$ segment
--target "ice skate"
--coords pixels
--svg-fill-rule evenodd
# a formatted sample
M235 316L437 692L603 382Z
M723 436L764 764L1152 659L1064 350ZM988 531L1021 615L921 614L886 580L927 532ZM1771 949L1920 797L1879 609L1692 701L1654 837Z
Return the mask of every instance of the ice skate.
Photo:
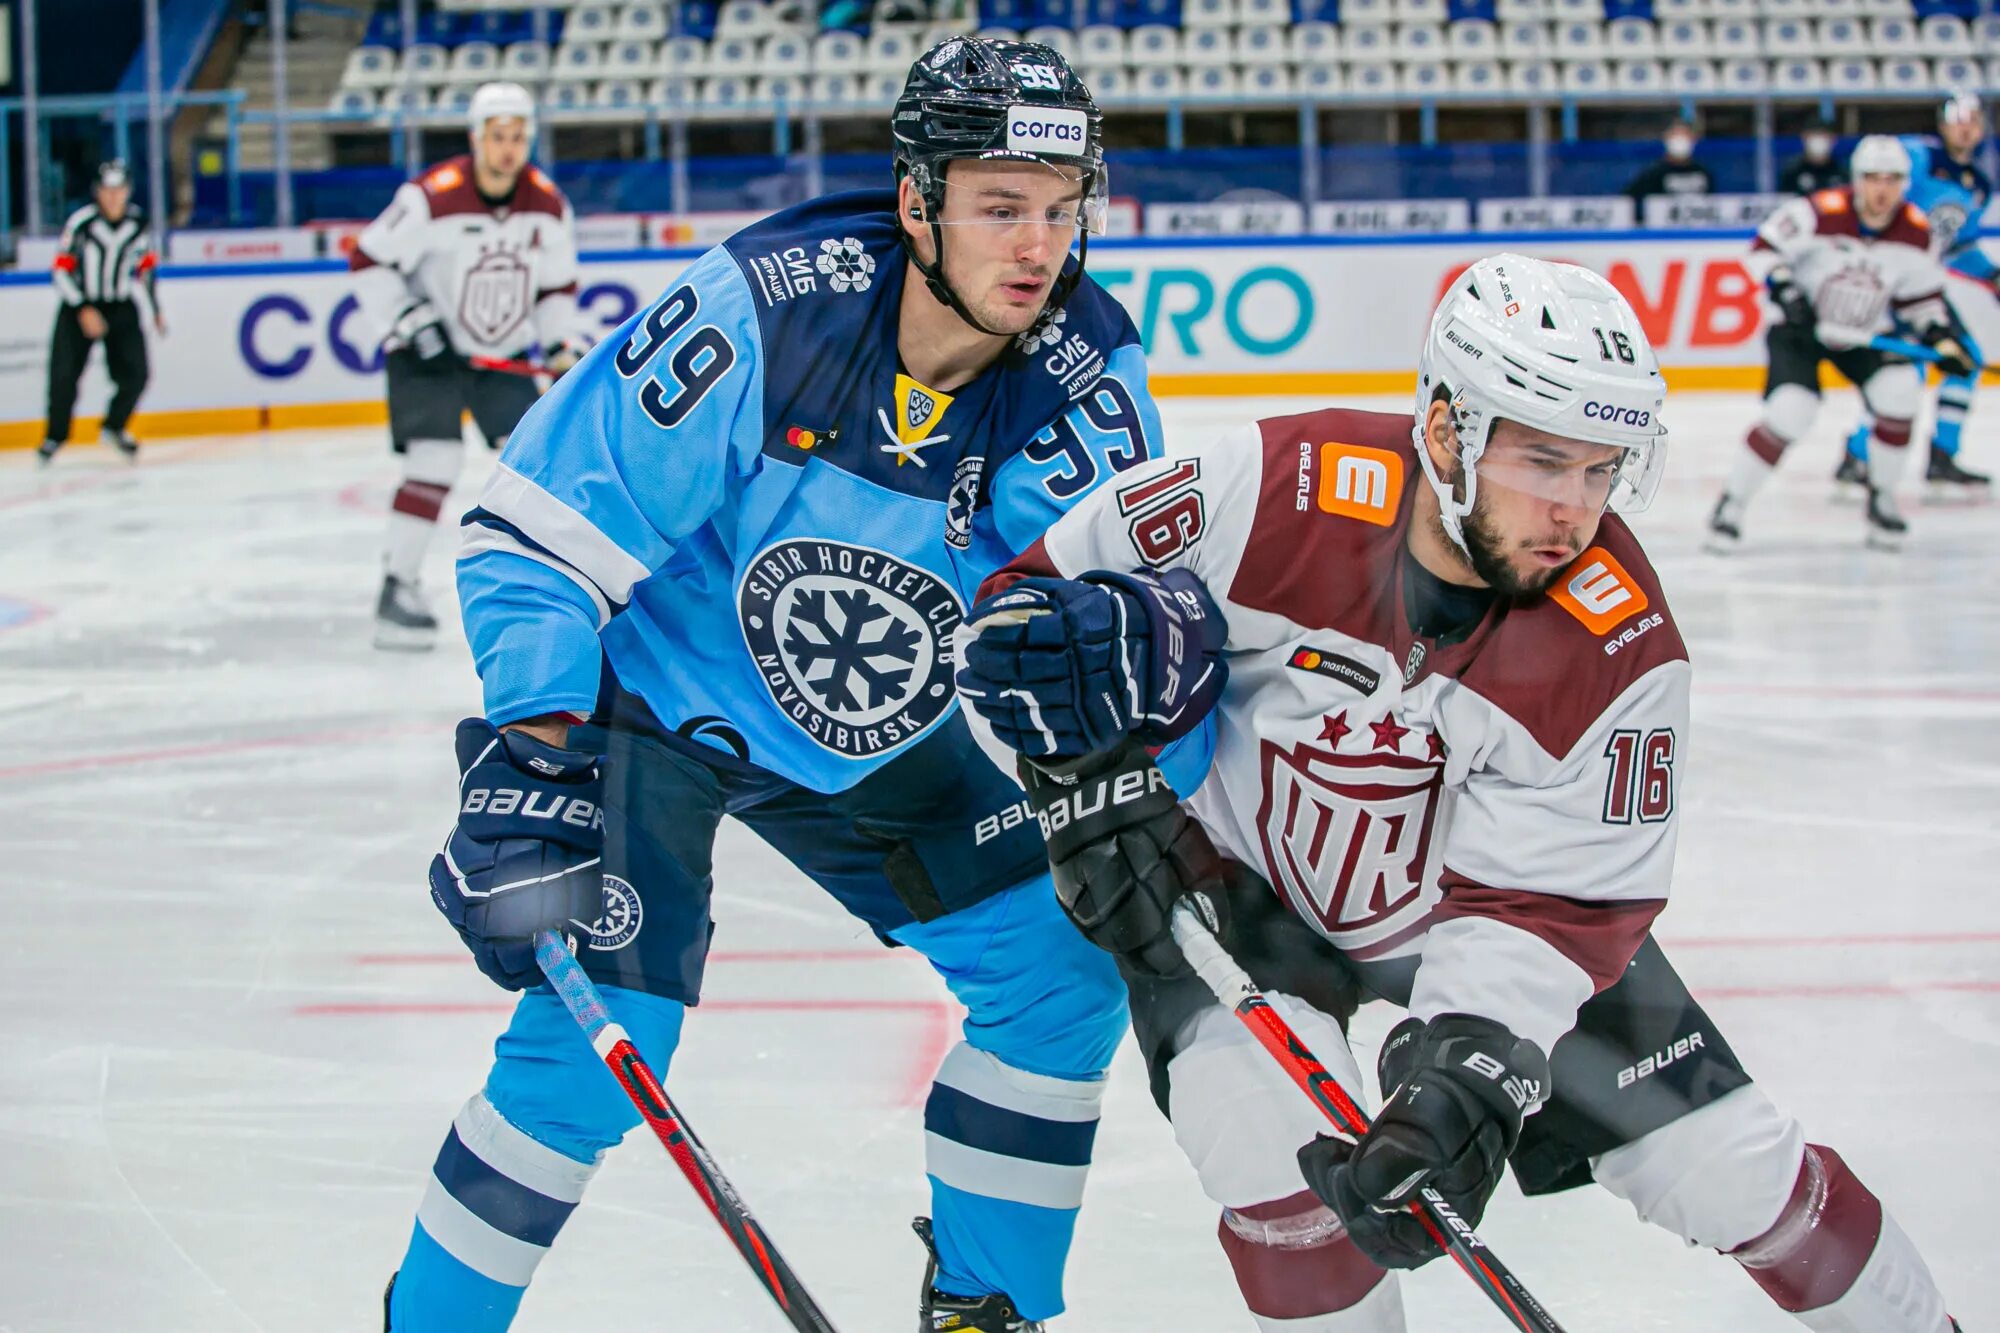
M1719 498L1709 520L1703 546L1709 553L1727 555L1739 550L1741 543L1741 523L1744 506L1726 493Z
M410 651L427 651L435 646L438 625L423 599L418 586L387 575L384 580L376 610L374 645L379 649Z
M937 1260L930 1219L919 1217L913 1221L913 1228L924 1244L929 1256L922 1286L919 1333L1043 1333L1047 1325L1039 1321L1025 1321L1015 1310L1010 1299L1004 1295L994 1294L977 1297L955 1296L940 1291L932 1284L937 1272Z
M1868 528L1866 542L1871 548L1883 550L1900 550L1908 528L1907 522L1903 519L1893 495L1883 490L1871 488L1866 513Z

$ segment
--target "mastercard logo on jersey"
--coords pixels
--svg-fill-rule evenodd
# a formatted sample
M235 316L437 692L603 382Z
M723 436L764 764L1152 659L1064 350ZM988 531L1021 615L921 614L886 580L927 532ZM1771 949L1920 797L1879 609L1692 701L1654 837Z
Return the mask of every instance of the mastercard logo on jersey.
M1646 609L1650 602L1645 592L1611 553L1601 546L1592 546L1579 555L1551 590L1551 596L1595 635L1602 636L1626 620Z

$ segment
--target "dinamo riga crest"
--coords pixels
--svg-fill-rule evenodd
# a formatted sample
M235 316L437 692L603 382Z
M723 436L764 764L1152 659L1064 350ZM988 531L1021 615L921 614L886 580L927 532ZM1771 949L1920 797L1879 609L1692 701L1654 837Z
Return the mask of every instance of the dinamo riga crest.
M486 344L497 344L523 322L530 314L532 274L529 265L511 250L497 249L485 252L463 275L460 288L459 323L472 337Z
M1397 754L1343 755L1305 742L1292 749L1262 741L1263 801L1256 820L1269 878L1305 921L1354 958L1380 957L1424 930L1429 913L1442 894L1437 886L1442 839L1438 818L1443 793L1443 765Z

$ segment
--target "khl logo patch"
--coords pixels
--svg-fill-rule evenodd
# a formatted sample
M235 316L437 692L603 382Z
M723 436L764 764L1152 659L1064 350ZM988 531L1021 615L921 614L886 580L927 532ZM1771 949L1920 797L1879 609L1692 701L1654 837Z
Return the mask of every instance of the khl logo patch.
M738 592L739 619L747 646L777 708L823 748L846 757L866 758L881 755L920 735L945 714L953 702L953 634L965 611L956 589L929 571L872 548L821 539L794 538L771 545L751 561Z
M816 262L817 271L827 276L831 289L836 292L865 292L871 285L876 262L873 256L866 253L859 239L849 238L822 240Z
M633 886L621 878L608 874L603 877L604 904L599 916L591 923L575 922L589 935L588 948L600 951L616 951L630 944L640 931L643 917L642 902Z

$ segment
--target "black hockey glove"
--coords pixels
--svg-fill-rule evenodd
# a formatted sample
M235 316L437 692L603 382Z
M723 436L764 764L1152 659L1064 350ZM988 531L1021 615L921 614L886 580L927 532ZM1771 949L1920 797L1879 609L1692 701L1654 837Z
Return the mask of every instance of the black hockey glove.
M1429 1023L1408 1017L1392 1031L1377 1063L1382 1088L1394 1090L1367 1132L1358 1141L1321 1135L1297 1153L1301 1169L1311 1192L1340 1215L1358 1248L1384 1268L1416 1268L1443 1253L1406 1206L1430 1188L1467 1224L1476 1227L1519 1138L1524 1113L1548 1094L1549 1064L1539 1048L1489 1019L1449 1013Z
M1923 333L1922 341L1936 353L1938 368L1948 376L1961 377L1973 375L1976 363L1949 323L1932 326Z
M1778 269L1768 280L1770 298L1780 311L1784 322L1796 328L1810 332L1817 324L1817 317L1807 295L1792 279L1788 271Z
M1176 795L1143 746L1128 740L1108 752L1046 767L1022 759L1020 770L1047 844L1057 895L1070 919L1088 939L1146 975L1173 976L1186 972L1186 963L1171 936L1171 913L1182 895L1202 890L1208 903L1211 928L1223 931L1224 896L1219 890L1223 862L1203 830L1183 811Z
M397 318L385 343L390 350L408 350L427 365L437 364L452 349L441 318L428 301L421 301L404 310Z
M429 870L432 900L472 953L480 970L501 987L515 991L542 982L532 938L537 931L594 922L604 910L600 756L547 744L520 730L500 732L482 717L460 722L455 738L461 777L457 824Z

